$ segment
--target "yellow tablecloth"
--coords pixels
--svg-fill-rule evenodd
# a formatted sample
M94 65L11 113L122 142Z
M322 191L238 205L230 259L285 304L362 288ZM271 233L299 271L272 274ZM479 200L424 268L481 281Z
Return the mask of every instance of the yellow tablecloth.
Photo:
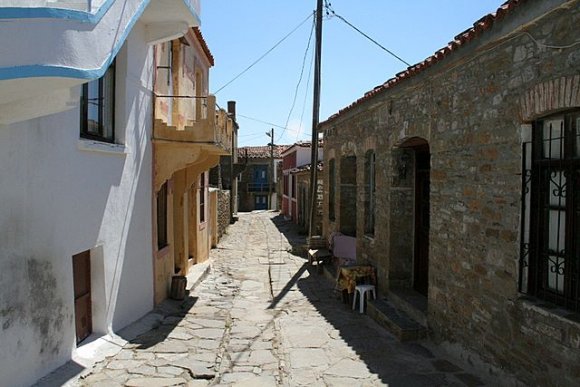
M357 280L364 277L369 277L370 283L376 285L376 275L374 267L370 265L353 265L351 266L343 266L339 268L338 275L336 281L336 288L341 291L346 289L349 293L353 293L357 283Z

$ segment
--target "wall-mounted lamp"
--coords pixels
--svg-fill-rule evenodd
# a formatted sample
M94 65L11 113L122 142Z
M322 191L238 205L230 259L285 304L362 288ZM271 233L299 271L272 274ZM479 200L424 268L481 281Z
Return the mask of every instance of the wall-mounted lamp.
M406 152L404 152L400 155L397 168L398 172L398 176L400 180L405 180L407 176L408 169L410 160L410 155Z

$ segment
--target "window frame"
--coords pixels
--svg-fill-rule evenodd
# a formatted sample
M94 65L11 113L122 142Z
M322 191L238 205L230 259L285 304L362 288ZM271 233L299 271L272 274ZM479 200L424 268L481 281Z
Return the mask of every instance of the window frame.
M115 143L115 108L116 92L117 88L116 83L116 59L114 59L102 77L86 83L82 85L80 101L80 137L107 143ZM89 87L92 86L97 88L97 97L98 101L97 106L98 111L97 131L89 131ZM105 83L108 76L112 77L111 86L112 84L112 90L110 98L105 94ZM109 111L110 129L104 125L105 117L105 110Z
M336 204L336 162L334 158L329 160L329 198L328 205L329 221L336 221L336 208L335 210Z
M532 141L523 144L522 205L521 246L519 288L521 292L575 311L580 311L580 266L580 233L580 110L572 110L538 118L532 125ZM562 119L560 129L544 126L558 121ZM552 148L554 142L559 149L553 153ZM560 137L553 137L554 132L560 132Z
M365 155L365 217L364 234L370 236L374 236L375 232L375 228L376 220L375 222L376 199L376 154L374 150L368 150Z
M168 246L168 191L167 182L165 182L160 188L157 193L156 202L156 214L157 236L157 247L158 251Z
M205 180L205 172L202 172L200 176L199 193L199 223L201 224L206 222L205 209L206 211L206 200L205 193L206 189Z

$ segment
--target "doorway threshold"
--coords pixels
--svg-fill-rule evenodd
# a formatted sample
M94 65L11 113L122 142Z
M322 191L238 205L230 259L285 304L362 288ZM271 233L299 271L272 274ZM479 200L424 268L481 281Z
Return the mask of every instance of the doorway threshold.
M428 310L428 298L424 295L410 288L396 288L390 290L386 298L398 309L403 311L420 324L426 327L428 326L427 312Z

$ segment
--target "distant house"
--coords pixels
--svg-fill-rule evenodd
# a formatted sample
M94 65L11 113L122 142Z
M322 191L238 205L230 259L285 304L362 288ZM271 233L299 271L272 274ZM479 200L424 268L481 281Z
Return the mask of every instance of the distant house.
M288 147L282 154L283 188L281 214L299 224L299 203L300 199L298 190L296 173L303 167L311 163L311 142L298 142ZM322 142L318 150L318 161L322 160L324 155ZM300 202L301 211L307 211L306 207L308 206L309 199L305 202Z
M296 211L297 215L293 222L299 225L304 232L308 232L309 228L310 210L309 204L311 199L310 193L311 169L311 164L307 164L303 166L295 168L290 171L292 179L296 181ZM317 173L317 186L316 205L313 226L313 235L318 236L322 234L323 194L323 163L319 161Z
M577 0L537 1L508 0L494 14L486 15L429 58L405 70L369 92L321 124L325 142L323 227L326 237L335 231L357 237L357 260L376 266L380 299L375 304L375 311L388 304L429 329L435 341L449 344L472 360L481 358L515 374L530 385L580 386L580 44L580 7Z
M238 188L238 207L239 211L247 211L273 209L278 209L276 189L276 184L278 169L278 165L281 161L281 152L287 147L282 145L273 146L273 160L271 157L271 146L251 146L238 148L238 162L245 162L245 168L240 177Z

